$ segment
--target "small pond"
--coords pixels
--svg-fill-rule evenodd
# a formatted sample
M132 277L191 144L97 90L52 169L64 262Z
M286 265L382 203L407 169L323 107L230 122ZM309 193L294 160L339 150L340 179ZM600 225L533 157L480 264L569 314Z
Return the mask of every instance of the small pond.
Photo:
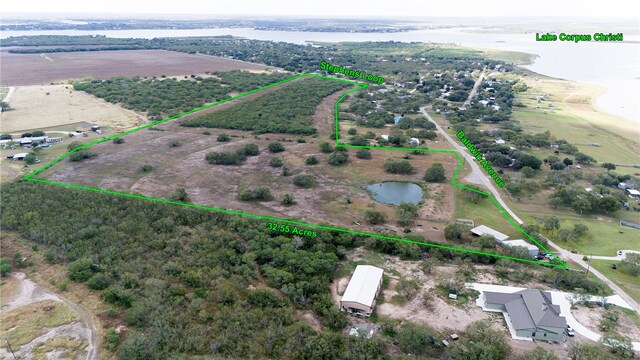
M381 203L395 205L399 205L403 203L419 204L422 200L424 192L422 188L415 183L403 182L385 182L368 185L363 187L371 193L373 199Z

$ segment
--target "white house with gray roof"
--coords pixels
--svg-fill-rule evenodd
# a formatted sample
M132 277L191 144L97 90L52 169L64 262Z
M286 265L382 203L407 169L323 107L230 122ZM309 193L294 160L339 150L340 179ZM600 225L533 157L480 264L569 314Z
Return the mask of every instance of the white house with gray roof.
M549 292L543 292L539 290L531 289L526 289L511 293L505 293L484 291L481 298L484 310L489 311L499 311L503 313L512 336L517 339L528 340L544 340L556 342L562 341L567 324L565 318L560 315L560 306L552 304L551 295Z

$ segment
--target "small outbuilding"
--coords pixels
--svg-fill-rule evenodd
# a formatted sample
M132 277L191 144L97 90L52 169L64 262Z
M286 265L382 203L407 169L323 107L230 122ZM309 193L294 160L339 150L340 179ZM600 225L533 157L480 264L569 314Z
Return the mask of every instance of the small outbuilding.
M340 309L358 316L370 316L373 311L377 297L381 288L383 279L383 270L374 266L366 265L358 265L355 270L345 291L340 302Z
M626 190L628 193L630 198L636 198L640 197L640 191L633 189L626 189Z
M476 235L477 236L489 235L494 237L495 238L497 242L501 243L509 239L509 236L500 232L489 227L484 225L481 225L471 229L472 234Z

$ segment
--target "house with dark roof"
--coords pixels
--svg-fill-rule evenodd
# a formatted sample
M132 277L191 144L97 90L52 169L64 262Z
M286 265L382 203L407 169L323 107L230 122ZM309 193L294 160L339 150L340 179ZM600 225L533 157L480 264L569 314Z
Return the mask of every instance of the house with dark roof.
M552 304L551 293L533 289L526 289L512 293L483 292L483 309L490 311L502 311L513 338L519 339L544 340L558 342L562 341L567 324L565 318L560 315L560 306Z

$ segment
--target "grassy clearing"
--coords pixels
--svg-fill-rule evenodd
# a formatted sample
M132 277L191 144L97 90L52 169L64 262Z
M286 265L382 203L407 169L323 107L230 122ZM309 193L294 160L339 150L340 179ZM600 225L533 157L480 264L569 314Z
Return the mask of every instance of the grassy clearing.
M38 344L33 350L33 360L46 359L50 359L47 355L49 352L62 350L65 351L61 354L61 358L68 359L76 359L80 357L86 347L86 343L79 339L74 339L70 337L57 337Z
M629 275L617 270L611 269L611 264L620 263L616 261L602 260L591 260L591 266L623 289L627 294L637 301L640 301L640 278Z
M509 223L499 211L490 199L481 200L476 204L464 199L463 190L456 187L454 191L455 195L455 218L462 218L471 219L475 221L475 226L484 225L488 226L510 236L513 239L517 239L523 236L514 226Z
M71 309L63 303L50 300L33 303L19 308L2 315L2 319L0 326L4 335L13 346L18 346L26 344L44 333L41 331L45 328L51 328L71 323L79 320ZM51 311L44 311L46 307L51 307ZM7 344L3 342L3 346Z
M561 228L570 229L576 224L581 223L586 225L589 229L588 233L576 240L571 240L566 242L558 241L556 242L565 249L575 250L579 253L607 256L615 256L617 250L625 249L630 250L640 250L640 243L638 239L640 236L640 230L636 230L631 228L621 227L617 221L611 219L605 220L601 220L574 218L561 218ZM620 235L620 231L625 232Z
M637 124L629 120L605 113L600 111L592 105L593 99L602 93L603 89L589 85L555 79L541 78L534 79L530 77L524 80L530 88L518 96L517 100L525 104L527 108L514 108L514 118L519 121L526 132L537 133L549 131L558 138L563 138L578 147L580 151L594 157L600 162L611 162L619 164L633 164L639 162L640 144L638 140L638 129ZM619 167L616 171L623 174L634 174L639 170L629 167ZM548 94L547 100L538 103L535 96ZM593 142L600 146L592 146Z

